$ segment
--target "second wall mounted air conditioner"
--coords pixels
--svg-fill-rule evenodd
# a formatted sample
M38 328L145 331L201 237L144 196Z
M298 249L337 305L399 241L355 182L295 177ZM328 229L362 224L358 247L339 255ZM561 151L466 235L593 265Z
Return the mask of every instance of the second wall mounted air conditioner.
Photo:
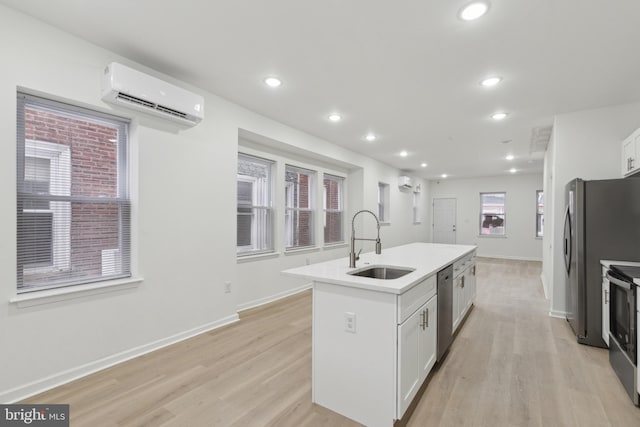
M159 79L113 61L105 68L103 78L102 99L106 102L140 111L191 126L198 124L204 117L204 98L200 95L191 92Z
M399 188L404 189L408 189L412 188L412 180L410 177L406 176L399 176L398 180L398 184Z

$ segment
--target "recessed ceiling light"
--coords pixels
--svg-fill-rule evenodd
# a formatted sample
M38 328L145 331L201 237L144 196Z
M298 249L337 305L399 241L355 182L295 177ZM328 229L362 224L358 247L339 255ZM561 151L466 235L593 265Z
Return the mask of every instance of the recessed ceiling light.
M274 88L278 87L282 85L282 81L279 79L275 77L268 77L264 79L264 83L270 87Z
M508 171L513 174L517 172L518 171L514 168L512 168Z
M501 82L502 78L500 77L495 76L493 77L489 77L481 81L480 84L485 87L492 87L496 85Z
M489 10L489 5L488 1L476 1L469 4L462 8L459 14L460 19L467 21L469 21L477 19L484 15Z
M441 177L443 178L447 178L448 175L446 174L442 174Z
M493 114L492 113L491 118L497 121L502 120L507 117L508 113L502 112L497 112Z
M508 155L504 158L509 161L514 160L515 156L514 158L514 155Z
M422 168L426 168L428 166L427 163L423 163L420 165Z
M404 150L400 152L400 156L405 157L406 157L408 156L408 152L405 150Z
M375 134L370 133L365 136L365 139L370 142L374 141L377 138Z
M336 113L331 113L328 117L330 121L334 122L338 122L342 120L342 116L340 114Z

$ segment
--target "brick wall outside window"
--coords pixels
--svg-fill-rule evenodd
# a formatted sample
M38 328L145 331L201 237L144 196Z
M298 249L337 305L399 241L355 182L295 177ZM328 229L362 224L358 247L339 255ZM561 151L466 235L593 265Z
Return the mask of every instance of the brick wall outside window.
M71 196L96 197L118 197L118 159L117 128L68 117L50 112L27 108L25 112L25 139L48 142L70 146L71 160ZM114 203L85 203L71 202L71 267L76 275L81 272L91 275L99 275L101 271L101 263L102 249L118 249L119 235L119 207Z

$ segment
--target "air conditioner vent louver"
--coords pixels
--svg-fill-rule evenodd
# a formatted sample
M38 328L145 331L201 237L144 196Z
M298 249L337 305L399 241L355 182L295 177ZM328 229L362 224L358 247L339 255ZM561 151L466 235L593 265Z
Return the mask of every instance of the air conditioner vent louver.
M135 97L127 94L122 93L118 93L116 97L116 99L122 100L144 106L150 108L155 108L156 104L153 103L140 98Z
M184 118L188 117L185 113L160 105L156 105L156 109L163 112L179 117Z
M176 86L118 63L113 62L107 66L103 78L102 97L104 101L157 116L191 126L198 124L204 117L204 97Z

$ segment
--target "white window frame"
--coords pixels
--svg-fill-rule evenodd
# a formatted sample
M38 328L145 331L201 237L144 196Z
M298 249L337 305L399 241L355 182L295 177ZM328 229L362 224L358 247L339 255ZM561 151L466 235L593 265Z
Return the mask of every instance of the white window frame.
M284 235L285 247L285 251L293 251L301 249L311 248L316 246L316 232L315 228L317 212L316 214L315 189L318 172L314 170L289 164L285 164L285 179L284 194L285 202L284 206L285 222ZM309 178L309 208L299 208L299 200L294 200L294 184L290 182L286 181L286 175L288 171L297 172L304 171ZM311 216L310 231L310 244L304 246L294 245L294 234L293 232L294 226L293 222L294 212L310 212Z
M325 245L333 245L342 243L345 241L344 236L344 222L345 218L344 207L344 190L345 178L343 177L327 173L323 173L322 187L323 189L323 232L327 225L327 214L331 212L337 212L341 213L341 232L340 239L332 242L324 242ZM325 179L333 180L340 183L338 190L339 208L337 209L327 209L327 192L324 183Z
M536 190L535 208L536 210L536 237L541 239L544 235L544 190ZM542 213L538 212L539 203L538 202L540 193L543 198L542 209ZM540 224L540 228L538 227Z
M507 224L506 217L506 192L502 191L496 191L494 192L480 192L479 221L479 235L482 237L506 237L506 228ZM485 213L484 208L483 199L483 195L493 195L493 194L497 195L500 194L504 195L504 201L502 207L503 213ZM502 230L498 233L483 233L483 223L485 219L484 216L486 215L499 215L503 216L503 221L501 226Z
M269 169L269 174L266 183L261 183L259 178L252 176L237 173L237 182L248 182L252 184L252 205L246 207L256 211L255 221L252 221L251 228L251 245L236 246L236 253L238 257L274 252L273 197L273 179L274 175L273 170L274 161L249 154L240 152L239 157L243 156L265 162L265 166ZM238 201L236 196L236 204L239 208ZM266 224L266 227L261 227L260 224Z
M413 223L416 224L421 224L422 220L421 216L420 203L420 193L418 192L413 192Z
M24 209L23 212L51 212L53 216L52 239L53 243L52 254L53 261L51 266L24 267L23 274L39 274L70 270L71 246L70 242L71 228L71 210L69 202L49 201L49 210L35 209ZM25 157L47 159L50 163L50 172L49 176L50 194L60 196L71 196L71 159L69 146L53 143L26 139L25 144Z
M40 158L49 160L49 172L50 176L48 197L44 198L37 196L32 200L49 200L49 209L27 209L17 212L18 221L17 294L25 294L65 287L75 287L99 282L106 283L131 278L131 202L129 194L129 120L115 116L21 92L17 92L18 103L16 140L17 144L17 197L19 204L33 196L25 187L25 158ZM26 138L26 109L33 109L76 120L117 128L117 170L115 178L116 195L112 197L75 196L71 194L72 174L71 149L68 145ZM115 203L118 207L118 244L116 248L102 249L102 272L88 275L74 274L72 254L72 203ZM41 266L29 265L21 260L20 251L28 249L23 239L28 237L19 224L24 213L52 212L52 265ZM105 274L104 257L105 253L119 263L119 269L109 268Z
M390 185L383 182L378 182L378 215L380 223L390 223Z

